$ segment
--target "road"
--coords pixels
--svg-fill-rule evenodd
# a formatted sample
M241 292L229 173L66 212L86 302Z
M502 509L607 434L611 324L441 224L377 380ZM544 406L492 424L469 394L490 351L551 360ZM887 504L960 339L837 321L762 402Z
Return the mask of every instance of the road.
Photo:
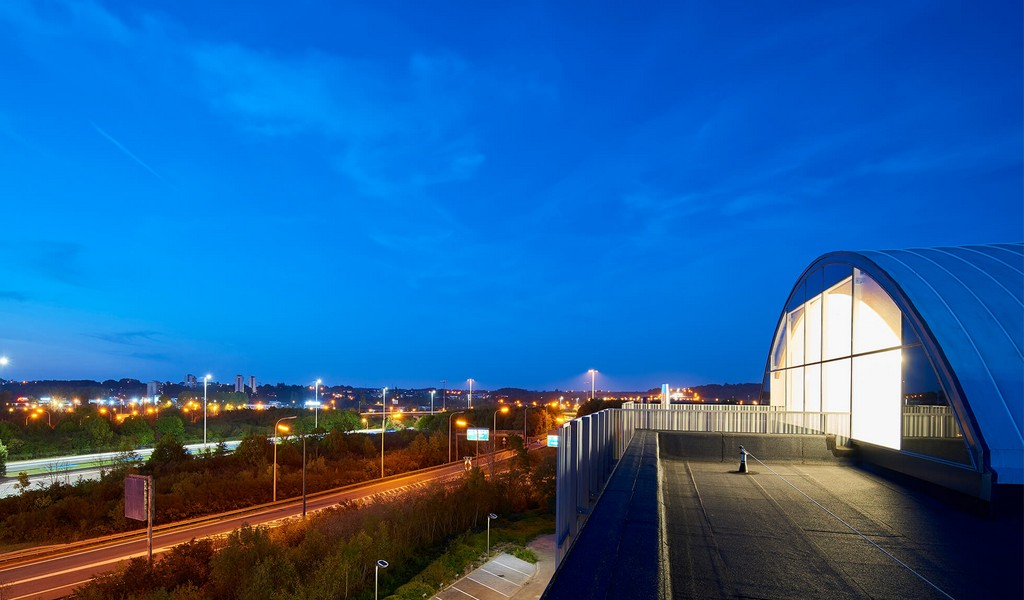
M30 488L45 488L57 482L72 484L80 479L85 480L99 479L101 471L114 465L123 456L119 451L93 454L12 461L7 463L8 478L0 481L0 498L16 495L20 492L16 475L23 472L29 475ZM153 452L153 448L141 448L133 452L143 460L148 458ZM190 444L185 446L186 450L192 454L196 454L202 451L204 444ZM232 451L239 445L240 441L229 441L224 444L228 451ZM216 448L216 444L210 443L205 445L211 452Z
M148 554L144 531L127 537L108 538L72 545L22 553L0 554L0 596L6 600L41 599L59 598L71 593L74 588L105 572L115 569L123 560ZM301 516L301 497L248 509L155 528L153 536L154 555L166 551L176 545L190 540L223 535L247 523L251 525L269 524ZM459 461L451 464L348 487L307 497L307 511L311 512L345 502L401 493L411 488L460 476L464 471L464 464ZM509 451L499 456L499 463L512 455Z

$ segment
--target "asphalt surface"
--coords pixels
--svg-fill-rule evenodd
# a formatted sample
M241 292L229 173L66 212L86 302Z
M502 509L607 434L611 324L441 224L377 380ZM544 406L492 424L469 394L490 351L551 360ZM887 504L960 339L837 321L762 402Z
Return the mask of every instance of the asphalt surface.
M70 594L74 588L102 573L115 569L123 560L148 554L147 541L143 533L125 539L92 541L93 546L84 548L79 545L41 549L46 555L27 555L12 553L0 555L0 593L4 600L43 599L57 598ZM155 528L153 538L153 550L155 555L189 540L223 535L243 525L265 525L293 518L301 518L301 499L292 499L272 505L265 505L243 513L231 513ZM375 498L398 495L412 488L461 476L465 469L461 461L447 466L362 484L307 499L307 513L353 500L367 501ZM511 455L507 452L498 462Z
M102 472L111 468L122 455L119 451L93 454L10 461L7 464L7 478L0 478L0 498L20 494L17 475L24 471L29 477L30 488L45 488L57 482L68 484L72 484L80 480L98 480ZM192 454L196 454L206 448L212 451L217 445L210 443L205 445L201 444L189 444L184 447ZM153 453L153 448L141 448L134 451L141 459L146 459ZM230 451L238 447L239 441L230 441L225 444Z
M635 438L546 592L546 598L889 598L912 599L951 598L1024 598L1024 521L1020 511L1009 515L983 516L932 492L842 461L750 459L747 474L738 473L738 460L689 459L684 452L666 456L665 447L684 448L685 444L664 444L659 458L657 434L643 431ZM654 514L656 523L653 528L647 516Z

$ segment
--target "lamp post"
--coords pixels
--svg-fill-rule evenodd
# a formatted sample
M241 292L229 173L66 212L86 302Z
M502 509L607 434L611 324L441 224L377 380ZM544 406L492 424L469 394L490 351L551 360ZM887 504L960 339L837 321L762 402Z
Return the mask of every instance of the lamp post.
M430 414L433 415L434 413L434 398L436 391L437 390L431 390L430 392L431 404Z
M307 506L306 489L306 436L304 432L302 436L302 515L305 519Z
M492 436L491 434L492 442L492 454L496 449L496 418L498 413L507 414L510 410L508 406L502 406L495 411L493 416L492 423Z
M463 414L464 411L458 411L450 414L449 419L449 426L448 441L449 451L448 462L450 463L452 460L452 446L451 442L452 424L452 420L454 416L459 414Z
M277 434L282 422L288 420L296 419L296 415L279 419L275 424L274 431L273 467L272 501L276 502L277 463L276 460L277 452L278 438Z
M591 369L588 371L591 376L591 395L590 399L593 400L595 395L595 378L597 370L595 369Z
M472 410L472 395L473 389L474 379L470 378L468 380L469 385L468 400L468 409Z
M490 524L491 520L497 519L497 515L493 513L489 513L487 519L487 558L490 559L490 550L489 552L490 544Z
M318 428L318 406L319 408L318 393L319 387L322 382L322 380L318 378L314 383L315 395L314 406L315 416L314 429Z
M383 560L377 560L375 566L375 600L379 599L378 591L379 587L378 586L379 577L378 576L379 569L388 567L389 563Z
M523 435L524 446L527 450L529 449L528 444L527 424L528 410L529 406L524 403L524 437Z
M204 383L204 401L203 406L204 410L203 415L204 424L203 433L203 437L204 451L207 440L207 386L209 381L213 376L209 374L206 374L203 379ZM275 438L276 440L276 433Z
M384 444L386 429L387 413L385 406L382 415L381 438L381 478L384 478Z
M47 422L48 426L52 428L52 424L49 411L41 408L37 408L34 412L30 412L26 419L26 426L28 423L29 419L39 416L40 413L45 413L47 416Z

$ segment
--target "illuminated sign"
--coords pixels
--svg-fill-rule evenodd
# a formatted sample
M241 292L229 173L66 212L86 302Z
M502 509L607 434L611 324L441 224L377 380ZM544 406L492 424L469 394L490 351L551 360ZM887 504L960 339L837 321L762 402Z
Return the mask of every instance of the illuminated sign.
M558 441L559 435L547 435L547 447L558 447Z
M489 429L485 428L467 428L467 440L472 441L489 441Z

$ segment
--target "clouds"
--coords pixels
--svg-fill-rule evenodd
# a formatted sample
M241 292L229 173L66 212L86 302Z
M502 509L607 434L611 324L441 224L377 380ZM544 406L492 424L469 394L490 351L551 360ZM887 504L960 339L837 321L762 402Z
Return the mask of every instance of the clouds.
M478 78L466 62L452 55L429 56L413 53L406 65L368 62L355 58L309 51L299 56L276 56L235 45L205 45L194 52L194 60L214 107L248 131L269 137L302 135L327 139L335 156L331 162L362 194L377 197L405 195L432 185L472 178L485 160L485 153L462 112L467 105L483 101L487 91L477 90L465 82Z

